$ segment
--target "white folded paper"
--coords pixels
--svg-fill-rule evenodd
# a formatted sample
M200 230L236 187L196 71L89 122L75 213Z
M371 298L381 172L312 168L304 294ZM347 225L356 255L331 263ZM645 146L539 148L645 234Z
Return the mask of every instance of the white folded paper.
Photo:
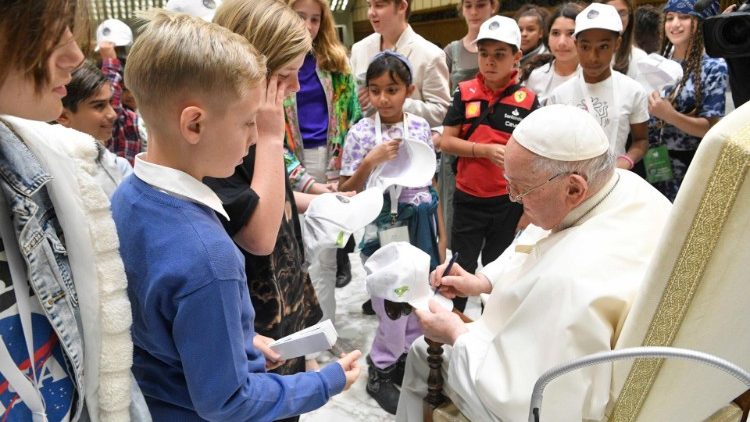
M329 318L317 324L294 333L270 343L269 346L272 350L280 354L282 359L290 359L330 349L335 343L337 339L337 333Z

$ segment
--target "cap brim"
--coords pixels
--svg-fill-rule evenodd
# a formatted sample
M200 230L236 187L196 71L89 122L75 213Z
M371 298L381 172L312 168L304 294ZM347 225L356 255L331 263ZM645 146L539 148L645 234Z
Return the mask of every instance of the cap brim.
M438 293L433 295L432 294L418 298L413 299L408 302L413 308L421 310L429 310L429 304L430 300L433 300L446 310L452 311L454 306L453 301Z
M405 159L408 163L408 167L402 167L400 171L396 174L390 175L388 173L392 166L396 164L395 160L384 164L383 172L386 174L379 174L371 184L374 187L379 187L384 189L392 185L397 185L412 188L417 188L429 185L436 171L436 158L434 150L428 145L419 141L405 140L401 147L408 150L399 152L406 157L401 159L402 163Z

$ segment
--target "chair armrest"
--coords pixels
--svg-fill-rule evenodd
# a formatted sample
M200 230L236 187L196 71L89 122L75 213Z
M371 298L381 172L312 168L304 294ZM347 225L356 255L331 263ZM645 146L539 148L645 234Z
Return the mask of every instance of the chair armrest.
M620 360L638 358L677 358L698 361L724 371L733 376L750 388L750 373L736 365L724 359L702 352L692 350L668 347L635 347L592 354L574 360L568 363L554 367L542 374L536 381L532 394L528 422L539 422L544 389L548 383L556 378L569 372L590 366Z

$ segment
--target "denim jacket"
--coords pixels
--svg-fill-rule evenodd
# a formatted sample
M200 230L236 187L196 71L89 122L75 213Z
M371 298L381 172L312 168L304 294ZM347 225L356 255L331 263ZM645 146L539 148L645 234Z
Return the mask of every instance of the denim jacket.
M77 391L71 421L79 420L83 411L83 342L81 334L80 318L76 293L73 283L62 231L45 186L52 178L41 166L23 142L4 125L0 123L0 189L12 214L13 227L16 233L21 254L26 262L29 281L42 307L62 346Z

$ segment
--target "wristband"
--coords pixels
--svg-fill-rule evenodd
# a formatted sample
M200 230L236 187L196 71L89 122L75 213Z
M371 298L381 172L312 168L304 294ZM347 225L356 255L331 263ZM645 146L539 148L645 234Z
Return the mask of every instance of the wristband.
M631 158L627 155L623 154L618 156L618 159L621 158L626 161L627 161L629 165L629 169L633 169L635 163L632 158Z

